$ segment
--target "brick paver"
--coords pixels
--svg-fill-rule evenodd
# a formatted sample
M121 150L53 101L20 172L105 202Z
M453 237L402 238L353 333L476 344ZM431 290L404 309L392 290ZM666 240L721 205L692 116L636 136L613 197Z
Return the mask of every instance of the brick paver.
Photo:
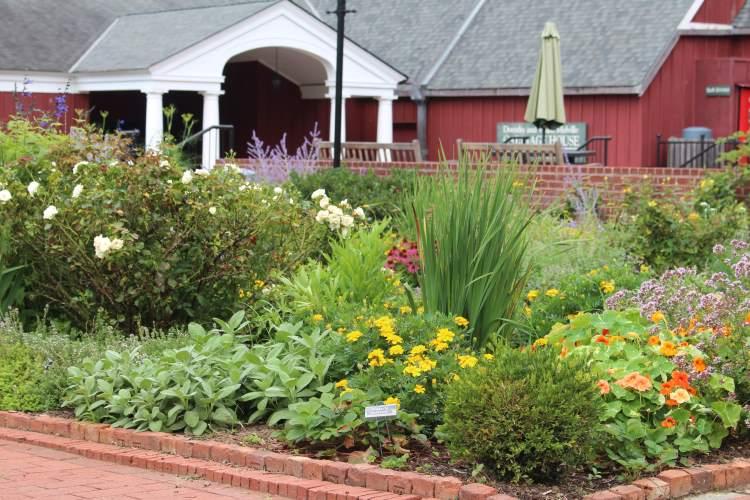
M158 500L165 499L184 499L217 500L236 498L255 500L279 499L272 496L214 483L201 479L194 479L93 460L60 451L19 443L0 441L0 500L29 499L68 500L93 499L99 500L142 499Z

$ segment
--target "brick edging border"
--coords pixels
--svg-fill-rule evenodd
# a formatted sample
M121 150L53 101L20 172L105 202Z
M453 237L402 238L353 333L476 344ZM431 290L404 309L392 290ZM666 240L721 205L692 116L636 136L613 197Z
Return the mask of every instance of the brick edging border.
M498 494L496 489L480 484L463 484L460 479L389 470L366 464L351 464L326 460L319 460L205 440L194 440L182 435L154 432L139 432L132 430L50 416L0 411L0 439L8 439L59 449L92 458L157 470L163 472L198 475L209 480L303 500L416 500L423 498L442 500L514 500L514 497ZM2 428L13 429L20 432L3 432ZM46 434L50 437L31 434Z
M0 439L9 439L68 451L91 458L101 459L166 472L185 474L200 467L200 473L192 472L209 480L303 500L415 500L422 498L441 500L514 500L514 497L498 493L496 489L482 484L462 484L460 479L389 470L372 465L319 460L205 440L194 440L182 435L137 431L49 416L0 411ZM736 459L729 463L704 465L689 468L664 470L656 476L586 495L583 500L660 500L748 485L750 481L750 459ZM21 433L4 432L1 428L14 429ZM23 433L27 432L50 435L46 437Z

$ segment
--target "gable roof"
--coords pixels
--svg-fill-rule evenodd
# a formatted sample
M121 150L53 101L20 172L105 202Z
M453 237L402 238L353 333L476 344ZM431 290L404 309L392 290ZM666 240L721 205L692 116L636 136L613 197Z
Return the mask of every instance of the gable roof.
M187 8L151 13L126 15L115 20L93 47L73 69L77 72L95 72L146 69L155 64L275 4L277 0L266 0L257 2L229 5Z
M735 18L733 22L733 26L738 29L750 29L750 2L746 2L741 9Z
M564 80L566 88L590 89L615 87L634 93L646 86L678 37L678 26L695 0L381 0L348 0L348 7L358 12L347 17L347 37L409 77L409 83L422 84L435 93L456 91L511 92L527 88L532 80L539 44L539 35L546 21L556 22L561 33ZM90 72L146 68L282 0L0 0L0 68L10 70L68 72L77 61L76 71ZM325 12L335 9L336 0L289 0L333 27L336 17ZM750 22L750 2L744 8L734 23Z

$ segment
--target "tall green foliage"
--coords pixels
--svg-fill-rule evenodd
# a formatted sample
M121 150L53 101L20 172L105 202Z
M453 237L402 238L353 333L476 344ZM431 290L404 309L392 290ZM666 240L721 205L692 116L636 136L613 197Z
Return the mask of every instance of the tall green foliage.
M480 349L497 334L503 335L510 326L503 319L512 319L530 272L525 256L528 245L526 233L531 217L523 191L516 189L515 169L508 167L499 175L489 175L481 165L475 169L465 158L461 160L456 176L446 172L434 176L417 178L412 210L423 272L419 278L426 310L468 317L473 327L473 343Z

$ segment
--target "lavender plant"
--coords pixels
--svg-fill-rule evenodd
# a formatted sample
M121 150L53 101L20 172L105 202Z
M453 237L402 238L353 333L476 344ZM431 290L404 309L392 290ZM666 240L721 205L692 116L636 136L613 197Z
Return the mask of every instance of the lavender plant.
M281 183L287 180L291 172L302 174L315 172L315 163L318 159L318 150L316 144L320 139L320 131L316 122L312 131L305 137L302 145L298 147L294 154L290 154L286 145L287 134L284 133L279 144L275 146L266 145L257 135L254 129L251 139L247 147L248 158L254 160L253 165L256 179L272 183Z

